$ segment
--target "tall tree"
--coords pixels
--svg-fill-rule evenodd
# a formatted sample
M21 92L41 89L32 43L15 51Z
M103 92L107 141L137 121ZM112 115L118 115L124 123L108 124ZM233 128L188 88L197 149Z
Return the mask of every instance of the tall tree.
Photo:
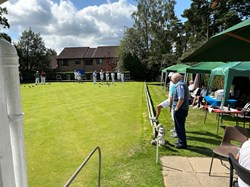
M132 17L135 21L133 27L136 31L141 42L140 48L144 55L143 55L141 60L145 62L150 70L153 64L158 64L162 62L162 54L172 53L173 37L174 39L173 30L175 25L177 21L174 11L174 5L177 3L173 0L138 0L137 11L133 13Z
M174 37L178 33L174 32L177 21L174 11L175 0L138 0L137 5L137 11L132 14L132 18L134 19L134 23L133 27L126 30L124 34L124 37L121 42L122 53L125 53L125 55L119 55L127 58L129 52L132 56L136 55L146 69L145 70L151 78L159 74L159 69L163 64L167 65L166 56L171 56L173 51ZM173 63L173 59L171 59L171 63ZM120 57L121 61L123 63L122 59Z
M185 35L186 39L182 42L186 42L186 47L179 50L185 50L181 52L183 53L182 58L186 56L195 50L205 42L211 37L216 34L238 23L243 19L248 18L250 14L250 4L249 0L230 0L226 1L216 0L192 0L190 8L185 10L184 11L182 16L188 20L184 24Z
M25 70L45 69L49 68L49 60L47 50L44 43L42 38L39 33L35 33L30 29L23 32L17 45L16 44L18 54L20 59L20 69Z
M52 56L57 55L57 53L54 49L48 48L46 49L46 53L48 56Z

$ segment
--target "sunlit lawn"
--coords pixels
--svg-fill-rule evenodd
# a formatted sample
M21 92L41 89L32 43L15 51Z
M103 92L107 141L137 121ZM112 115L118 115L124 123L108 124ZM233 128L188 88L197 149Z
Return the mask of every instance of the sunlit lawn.
M152 130L148 122L146 105L144 94L144 83L136 82L131 83L121 83L111 86L88 83L53 83L46 85L41 85L35 86L22 84L21 89L23 112L25 113L24 124L26 152L28 170L29 186L49 186L53 187L58 186L63 186L81 163L96 146L100 146L102 153L102 170L101 185L109 187L112 186L162 186L162 180L160 166L155 164L155 150L150 144L150 134ZM97 186L98 158L96 153L71 186Z
M171 121L171 117L169 112L169 108L167 109L163 109L161 114L159 120L167 130L166 131L166 139L169 140L168 144L166 149L161 150L160 155L172 155L193 156L208 156L210 157L212 153L211 150L215 147L219 145L221 141L221 137L223 136L224 132L224 126L235 126L235 118L230 116L224 116L222 123L222 127L219 128L219 131L217 135L217 121L215 113L207 113L207 119L205 125L204 123L205 111L198 109L193 109L193 107L190 107L188 116L186 122L186 133L187 137L188 149L186 150L177 150L174 148L174 142L177 140L169 137L172 133L168 132L173 126L173 122ZM158 84L150 84L148 85L150 92L154 105L156 105L162 101L167 97L167 94L162 87ZM240 125L243 126L243 124L241 121Z
M81 163L96 146L100 146L102 153L102 169L101 186L112 187L123 186L136 187L140 186L157 187L163 186L163 183L160 164L155 164L155 147L150 144L152 130L148 118L144 90L144 83L138 82L121 83L109 86L105 85L94 84L90 83L53 83L45 85L32 86L31 84L22 84L21 89L23 112L25 113L24 124L25 139L29 186L38 187L47 187L63 186ZM170 137L170 130L173 126L168 109L164 109L160 117L160 121L166 129L166 138L167 142L166 147L160 147L159 152L160 156L169 155L192 156L211 156L211 149L219 144L223 133L223 128L219 128L219 134L216 134L216 120L214 114L209 114L205 125L203 124L204 118L204 112L197 109L190 109L186 124L186 128L188 141L188 150L177 150L172 143L177 140ZM90 187L97 186L97 178L98 154L95 154L76 179L72 186L85 186ZM159 84L149 84L149 88L152 99L155 105L165 99L167 94ZM226 120L223 125L235 125L235 122Z

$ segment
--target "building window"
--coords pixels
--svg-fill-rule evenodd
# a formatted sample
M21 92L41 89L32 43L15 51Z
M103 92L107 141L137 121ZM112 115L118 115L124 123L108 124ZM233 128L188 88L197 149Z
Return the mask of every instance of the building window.
M115 58L111 58L110 60L109 58L109 62L112 64L116 64L116 59Z
M69 66L68 61L65 59L60 61L61 66Z
M81 61L79 60L75 60L75 64L77 65L81 64Z
M85 59L85 65L93 65L93 60L91 59Z
M96 64L102 64L103 63L103 59L96 59Z

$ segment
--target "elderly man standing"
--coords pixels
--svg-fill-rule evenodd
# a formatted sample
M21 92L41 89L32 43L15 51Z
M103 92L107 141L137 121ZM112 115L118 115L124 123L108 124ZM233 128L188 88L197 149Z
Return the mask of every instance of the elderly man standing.
M176 86L173 94L172 107L174 111L173 114L175 126L175 129L178 136L178 142L175 142L175 147L181 149L186 149L187 147L186 135L185 126L186 118L188 114L189 104L189 91L188 87L182 80L182 75L178 73L174 73L171 78L172 82L177 85Z

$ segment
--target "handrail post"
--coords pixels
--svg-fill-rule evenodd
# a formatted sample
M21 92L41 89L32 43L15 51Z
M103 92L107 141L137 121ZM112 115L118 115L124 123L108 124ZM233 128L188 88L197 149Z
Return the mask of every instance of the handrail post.
M99 154L98 171L98 187L100 187L101 175L101 150L99 146L97 146L97 148L96 146L88 156L82 163L75 172L70 178L64 186L64 187L68 187L73 181L82 169L87 163L92 156L95 152L97 149Z

